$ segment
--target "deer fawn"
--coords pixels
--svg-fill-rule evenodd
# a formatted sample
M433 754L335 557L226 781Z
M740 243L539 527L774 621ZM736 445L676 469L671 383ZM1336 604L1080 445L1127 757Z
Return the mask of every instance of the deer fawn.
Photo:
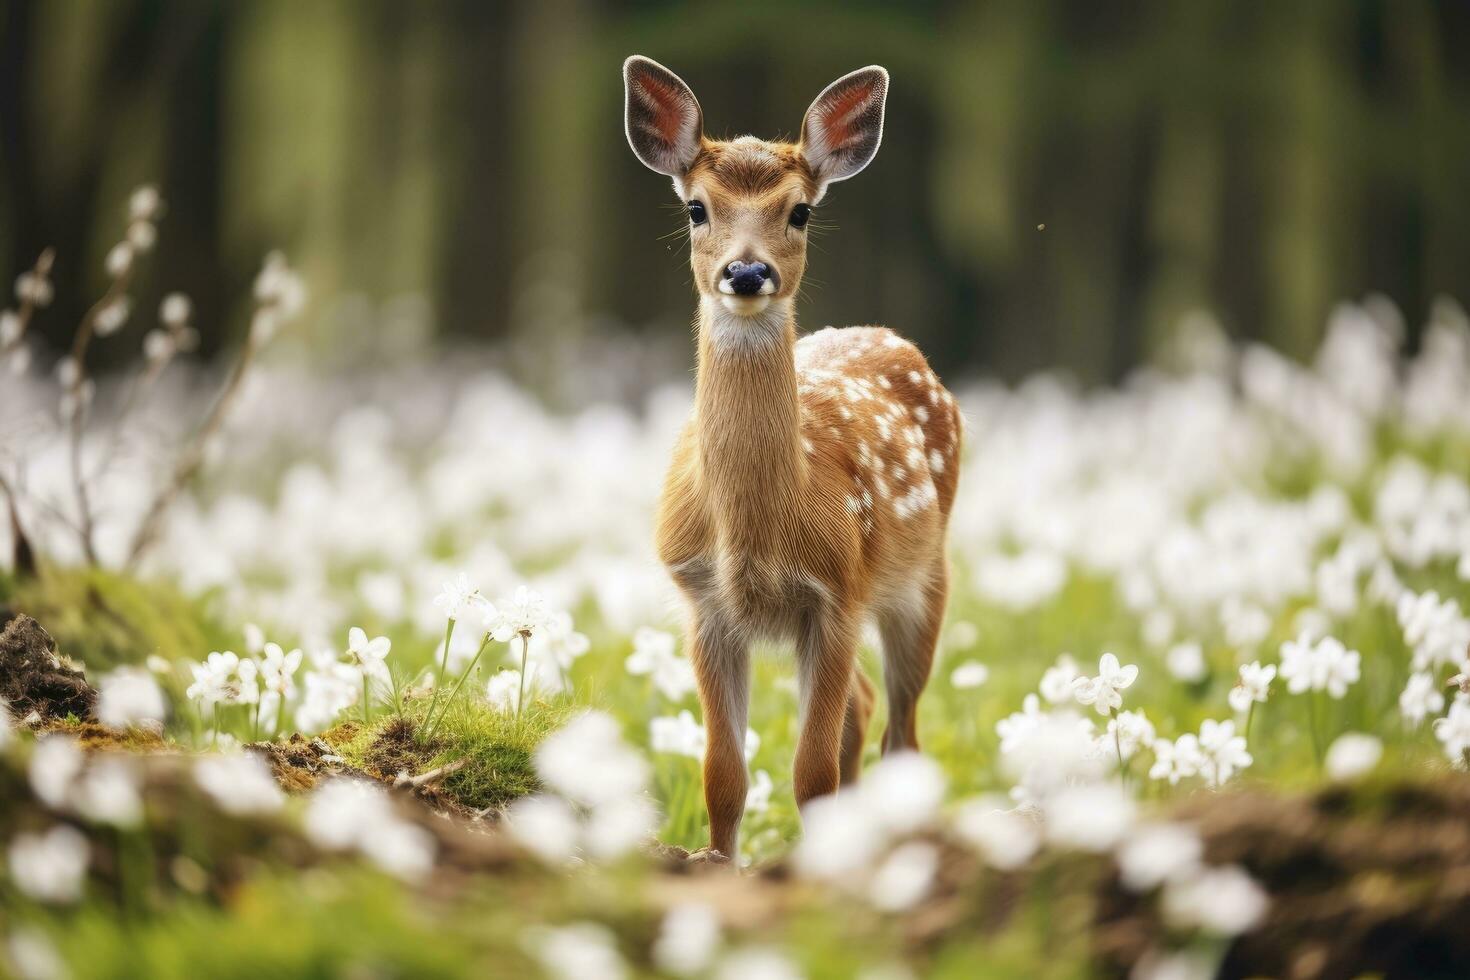
M735 856L748 785L743 749L749 700L749 645L756 639L795 641L801 718L793 787L799 806L856 779L875 692L855 659L860 627L875 618L882 641L889 719L883 750L916 749L915 709L931 668L948 590L944 538L956 487L962 421L954 401L913 345L880 327L828 328L798 340L794 304L806 263L808 221L830 183L854 176L872 160L880 144L888 77L883 67L865 67L833 82L810 106L797 144L743 137L721 142L703 136L700 104L681 78L647 58L633 56L624 63L626 136L635 154L648 168L670 177L688 212L693 277L699 297L697 390L693 416L678 441L661 497L657 550L693 611L688 642L708 734L703 775L713 857Z

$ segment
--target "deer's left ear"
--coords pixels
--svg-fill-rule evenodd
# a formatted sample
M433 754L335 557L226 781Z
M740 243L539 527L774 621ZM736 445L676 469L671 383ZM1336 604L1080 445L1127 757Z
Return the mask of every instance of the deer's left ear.
M881 142L884 112L889 76L884 67L870 66L850 73L829 85L810 106L803 121L801 143L803 151L819 182L819 195L828 183L849 178L863 170L875 156Z

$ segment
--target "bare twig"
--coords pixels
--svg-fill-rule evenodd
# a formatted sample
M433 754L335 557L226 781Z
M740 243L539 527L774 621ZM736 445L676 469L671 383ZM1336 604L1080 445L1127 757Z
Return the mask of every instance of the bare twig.
M37 570L34 550L20 520L16 495L10 483L0 473L0 491L6 498L11 526L12 542L12 567L17 575L24 577L33 577Z
M253 330L239 358L226 381L209 414L180 455L169 479L156 496L134 538L126 563L126 568L133 569L157 537L166 511L205 462L209 443L223 425L231 407L241 391L243 380L255 356L259 342Z
M468 761L467 759L460 759L416 776L410 776L405 772L400 772L395 779L393 785L399 788L403 787L418 788L434 783L464 768Z

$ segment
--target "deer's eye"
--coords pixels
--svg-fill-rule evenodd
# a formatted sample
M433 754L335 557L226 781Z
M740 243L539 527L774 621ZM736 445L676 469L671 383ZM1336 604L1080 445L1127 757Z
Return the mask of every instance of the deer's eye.
M689 219L693 225L698 225L703 224L708 220L706 210L704 204L696 200L690 200L688 203L688 209Z
M811 210L810 206L804 203L799 203L792 210L789 220L791 226L799 228L805 226L810 218Z

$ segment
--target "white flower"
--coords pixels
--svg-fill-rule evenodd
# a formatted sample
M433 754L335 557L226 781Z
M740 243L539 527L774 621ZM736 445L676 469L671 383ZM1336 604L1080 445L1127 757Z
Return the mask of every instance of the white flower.
M1007 754L1013 752L1029 735L1036 731L1045 716L1040 710L1040 702L1035 694L1028 694L1023 700L1023 710L1011 714L996 724L996 732L1000 739L1000 753Z
M939 864L938 850L931 844L923 841L910 841L895 848L875 869L868 890L869 901L876 907L885 911L896 912L911 908L928 894Z
M702 759L705 753L707 736L704 726L696 720L688 709L680 711L676 716L654 717L649 724L650 747L656 752L687 756L696 759Z
M720 917L713 907L702 902L683 902L670 908L664 917L659 934L652 948L653 960L660 970L682 976L693 975L706 969L713 960L721 939Z
M537 794L515 800L507 811L506 826L518 842L543 860L552 863L565 863L574 856L579 844L581 829L577 815L561 797L543 794Z
M248 754L211 754L200 757L194 764L193 771L195 782L226 813L236 816L262 815L275 812L284 805L284 796L265 762L259 755Z
M1268 699L1269 688L1277 673L1276 664L1263 666L1257 660L1239 667L1237 684L1232 688L1227 697L1232 710L1243 713L1247 712L1252 704L1258 702L1263 703Z
M713 980L802 980L802 973L785 955L773 949L760 947L743 947L725 956L713 976Z
M1436 714L1443 709L1445 701L1443 695L1437 686L1434 676L1427 672L1418 672L1410 675L1404 689L1400 694L1399 703L1401 713L1411 726L1417 727L1429 715Z
M236 703L241 696L241 684L238 672L241 662L238 656L231 651L211 652L203 663L189 666L195 682L186 689L186 696L206 707L221 703L228 704Z
M1433 730L1436 737L1442 744L1446 757L1459 768L1467 768L1466 752L1470 749L1470 698L1458 696L1451 704L1446 716L1435 721L1433 725Z
M1372 735L1350 732L1340 736L1329 746L1325 758L1326 773L1334 780L1343 781L1354 780L1370 771L1377 765L1383 754L1383 742Z
M132 266L135 254L133 246L127 242L119 242L109 251L105 259L105 268L108 275L116 280L126 274Z
M421 880L433 867L435 841L429 832L398 817L385 791L377 785L363 780L338 777L323 782L310 797L304 817L304 827L309 839L324 850L357 850L384 871L407 881Z
M1102 737L1104 751L1119 751L1124 761L1130 760L1140 749L1151 746L1155 740L1155 729L1142 710L1130 711L1119 712L1109 720L1105 736Z
M971 659L961 663L951 672L950 680L953 687L964 690L977 688L984 684L989 676L989 668L981 662Z
M1314 644L1305 634L1294 641L1288 641L1282 645L1280 674L1287 683L1291 694L1325 690L1334 699L1342 698L1350 685L1358 680L1360 675L1360 654L1356 651L1349 651L1335 637L1326 637Z
M590 649L590 642L586 635L576 630L572 616L564 611L558 611L546 616L541 631L533 636L529 656L548 666L547 674L559 678L572 667L575 661Z
M126 231L126 237L129 244L139 253L145 253L151 250L157 241L157 228L151 221L135 221L130 223Z
M1177 785L1181 780L1198 774L1205 761L1197 736L1187 732L1173 741L1163 738L1157 739L1152 746L1156 759L1149 771L1150 778L1157 780L1167 780L1172 785Z
M160 724L166 716L167 706L163 691L146 669L124 667L116 670L102 679L95 711L98 721L107 727L120 729L137 725Z
M47 734L37 738L27 769L28 779L34 793L46 806L54 810L66 806L76 779L80 775L84 762L83 754L74 739L64 735Z
M1079 675L1079 666L1069 654L1061 654L1053 665L1044 672L1039 687L1040 695L1052 704L1071 703L1073 695L1073 682Z
M1346 649L1342 643L1333 637L1326 637L1318 643L1318 656L1322 658L1324 663L1325 679L1324 685L1329 695L1335 699L1341 699L1346 693L1348 687L1360 679L1360 654L1356 651Z
M306 290L299 276L289 267L283 254L277 250L267 255L262 268L255 281L254 288L256 299L263 306L269 306L280 319L290 320L299 314L306 301Z
M946 781L942 768L931 758L915 751L900 751L887 754L866 773L858 785L856 794L865 810L882 828L894 833L903 834L913 832L933 820L944 797Z
M145 358L151 363L156 365L166 361L174 355L176 347L174 338L164 330L158 329L151 329L144 336L143 347Z
M355 626L350 628L346 656L348 662L355 666L368 676L386 682L390 680L385 660L391 650L391 641L384 635L369 640L364 630Z
M496 640L503 642L515 635L532 636L545 628L549 614L542 594L521 585L511 596L502 598L496 605L500 615L495 628L490 631Z
M1405 642L1413 652L1413 665L1415 670L1429 670L1440 665L1454 663L1463 658L1470 643L1470 621L1461 615L1458 601L1451 599L1441 600L1437 592L1429 591L1417 596L1409 592L1401 594L1396 605L1396 614L1402 630Z
M74 797L77 810L89 820L129 828L139 824L143 817L143 807L138 779L130 764L122 758L103 758L92 764L75 786Z
M648 763L623 742L618 724L611 716L599 711L588 711L545 739L534 754L538 774L549 787L574 802L594 806L641 795L645 790L648 774Z
M11 931L7 946L10 967L14 970L18 980L64 980L69 975L64 962L54 946L45 934L36 929L27 927L16 927Z
M655 686L668 700L679 701L694 690L696 685L692 664L675 652L675 639L672 634L642 626L634 634L634 651L625 660L625 668L631 675L650 675Z
M12 309L0 310L0 350L9 347L19 341L23 332L23 324L18 314Z
M1166 951L1149 948L1129 972L1129 980L1215 980L1217 973L1217 957L1203 951L1190 949Z
M1045 803L1045 832L1048 840L1059 846L1094 852L1101 852L1112 848L1129 833L1137 807L1132 797L1115 782L1067 787L1052 795Z
M514 713L518 708L522 690L532 694L536 691L540 682L540 671L538 665L532 662L527 664L524 685L520 670L508 669L502 670L493 675L488 683L486 693L487 699L492 706L505 713Z
M1123 885L1134 892L1146 892L1172 878L1192 872L1198 867L1203 851L1202 843L1195 830L1179 824L1165 823L1138 827L1119 847L1116 856Z
M1208 674L1208 667L1199 643L1189 642L1174 645L1166 654L1166 666L1169 672L1175 679L1188 683L1193 683L1201 680Z
M1234 865L1215 868L1201 868L1195 874L1169 880L1165 887L1163 901L1164 917L1173 925L1184 928L1197 927L1221 936L1235 936L1247 931L1260 922L1268 906L1268 898L1258 884L1243 870Z
M595 860L610 860L622 856L649 839L658 828L659 818L657 809L651 800L643 795L632 795L619 800L605 802L587 810L583 828L583 845L588 855Z
M15 284L15 293L18 300L23 303L29 303L37 307L45 307L51 302L54 292L52 284L47 277L32 271L28 271L18 275Z
M1081 677L1075 678L1072 683L1073 695L1080 704L1095 706L1098 713L1105 715L1121 707L1123 700L1120 692L1133 684L1139 672L1136 665L1121 666L1116 656L1111 653L1104 653L1099 662L1099 674L1096 678Z
M246 622L243 627L244 648L248 655L255 656L263 651L266 641L265 633L260 626L252 622Z
M793 855L793 861L798 872L806 877L831 881L842 880L869 866L883 844L885 836L881 827L864 806L856 794L839 793L808 801L802 813L803 835Z
M618 950L615 937L607 927L591 922L578 922L558 927L536 927L527 937L528 948L542 965L548 975L559 980L585 980L592 977L601 980L621 980L627 973L627 968Z
M8 850L8 862L11 881L20 892L38 901L50 904L74 903L81 897L83 884L90 856L90 848L86 838L71 826L59 825L42 834L22 833L15 835Z
M162 199L156 187L150 184L145 184L137 187L130 195L128 209L130 221L151 221L157 216L162 205Z
M1040 835L1033 821L1013 810L1003 807L997 799L982 797L964 803L955 815L954 828L961 839L977 850L989 865L1003 871L1015 870L1030 860L1040 847Z
M471 583L466 573L460 572L454 579L446 580L443 584L441 592L433 599L434 606L439 609L446 619L458 621L466 617L469 612L479 609L484 601L480 595L477 587Z
M178 329L186 325L192 313L192 305L188 296L178 292L166 294L160 305L159 318L162 323L171 328Z
M264 646L264 655L259 668L260 675L266 689L285 701L295 696L296 691L294 677L302 662L303 654L300 649L294 649L287 653L275 642L266 642Z
M773 787L772 778L766 770L762 769L755 772L747 790L745 813L763 813L768 809Z
M1249 767L1254 760L1246 748L1246 739L1235 734L1235 724L1233 720L1219 721L1208 719L1202 722L1198 741L1201 757L1199 772L1211 786L1218 787L1228 781L1237 770Z
M93 323L96 334L100 337L108 336L116 332L126 323L131 311L131 300L126 296L118 296L99 309L95 314Z
M1230 595L1220 607L1220 619L1229 644L1241 650L1250 650L1262 642L1270 631L1271 619L1260 607Z

